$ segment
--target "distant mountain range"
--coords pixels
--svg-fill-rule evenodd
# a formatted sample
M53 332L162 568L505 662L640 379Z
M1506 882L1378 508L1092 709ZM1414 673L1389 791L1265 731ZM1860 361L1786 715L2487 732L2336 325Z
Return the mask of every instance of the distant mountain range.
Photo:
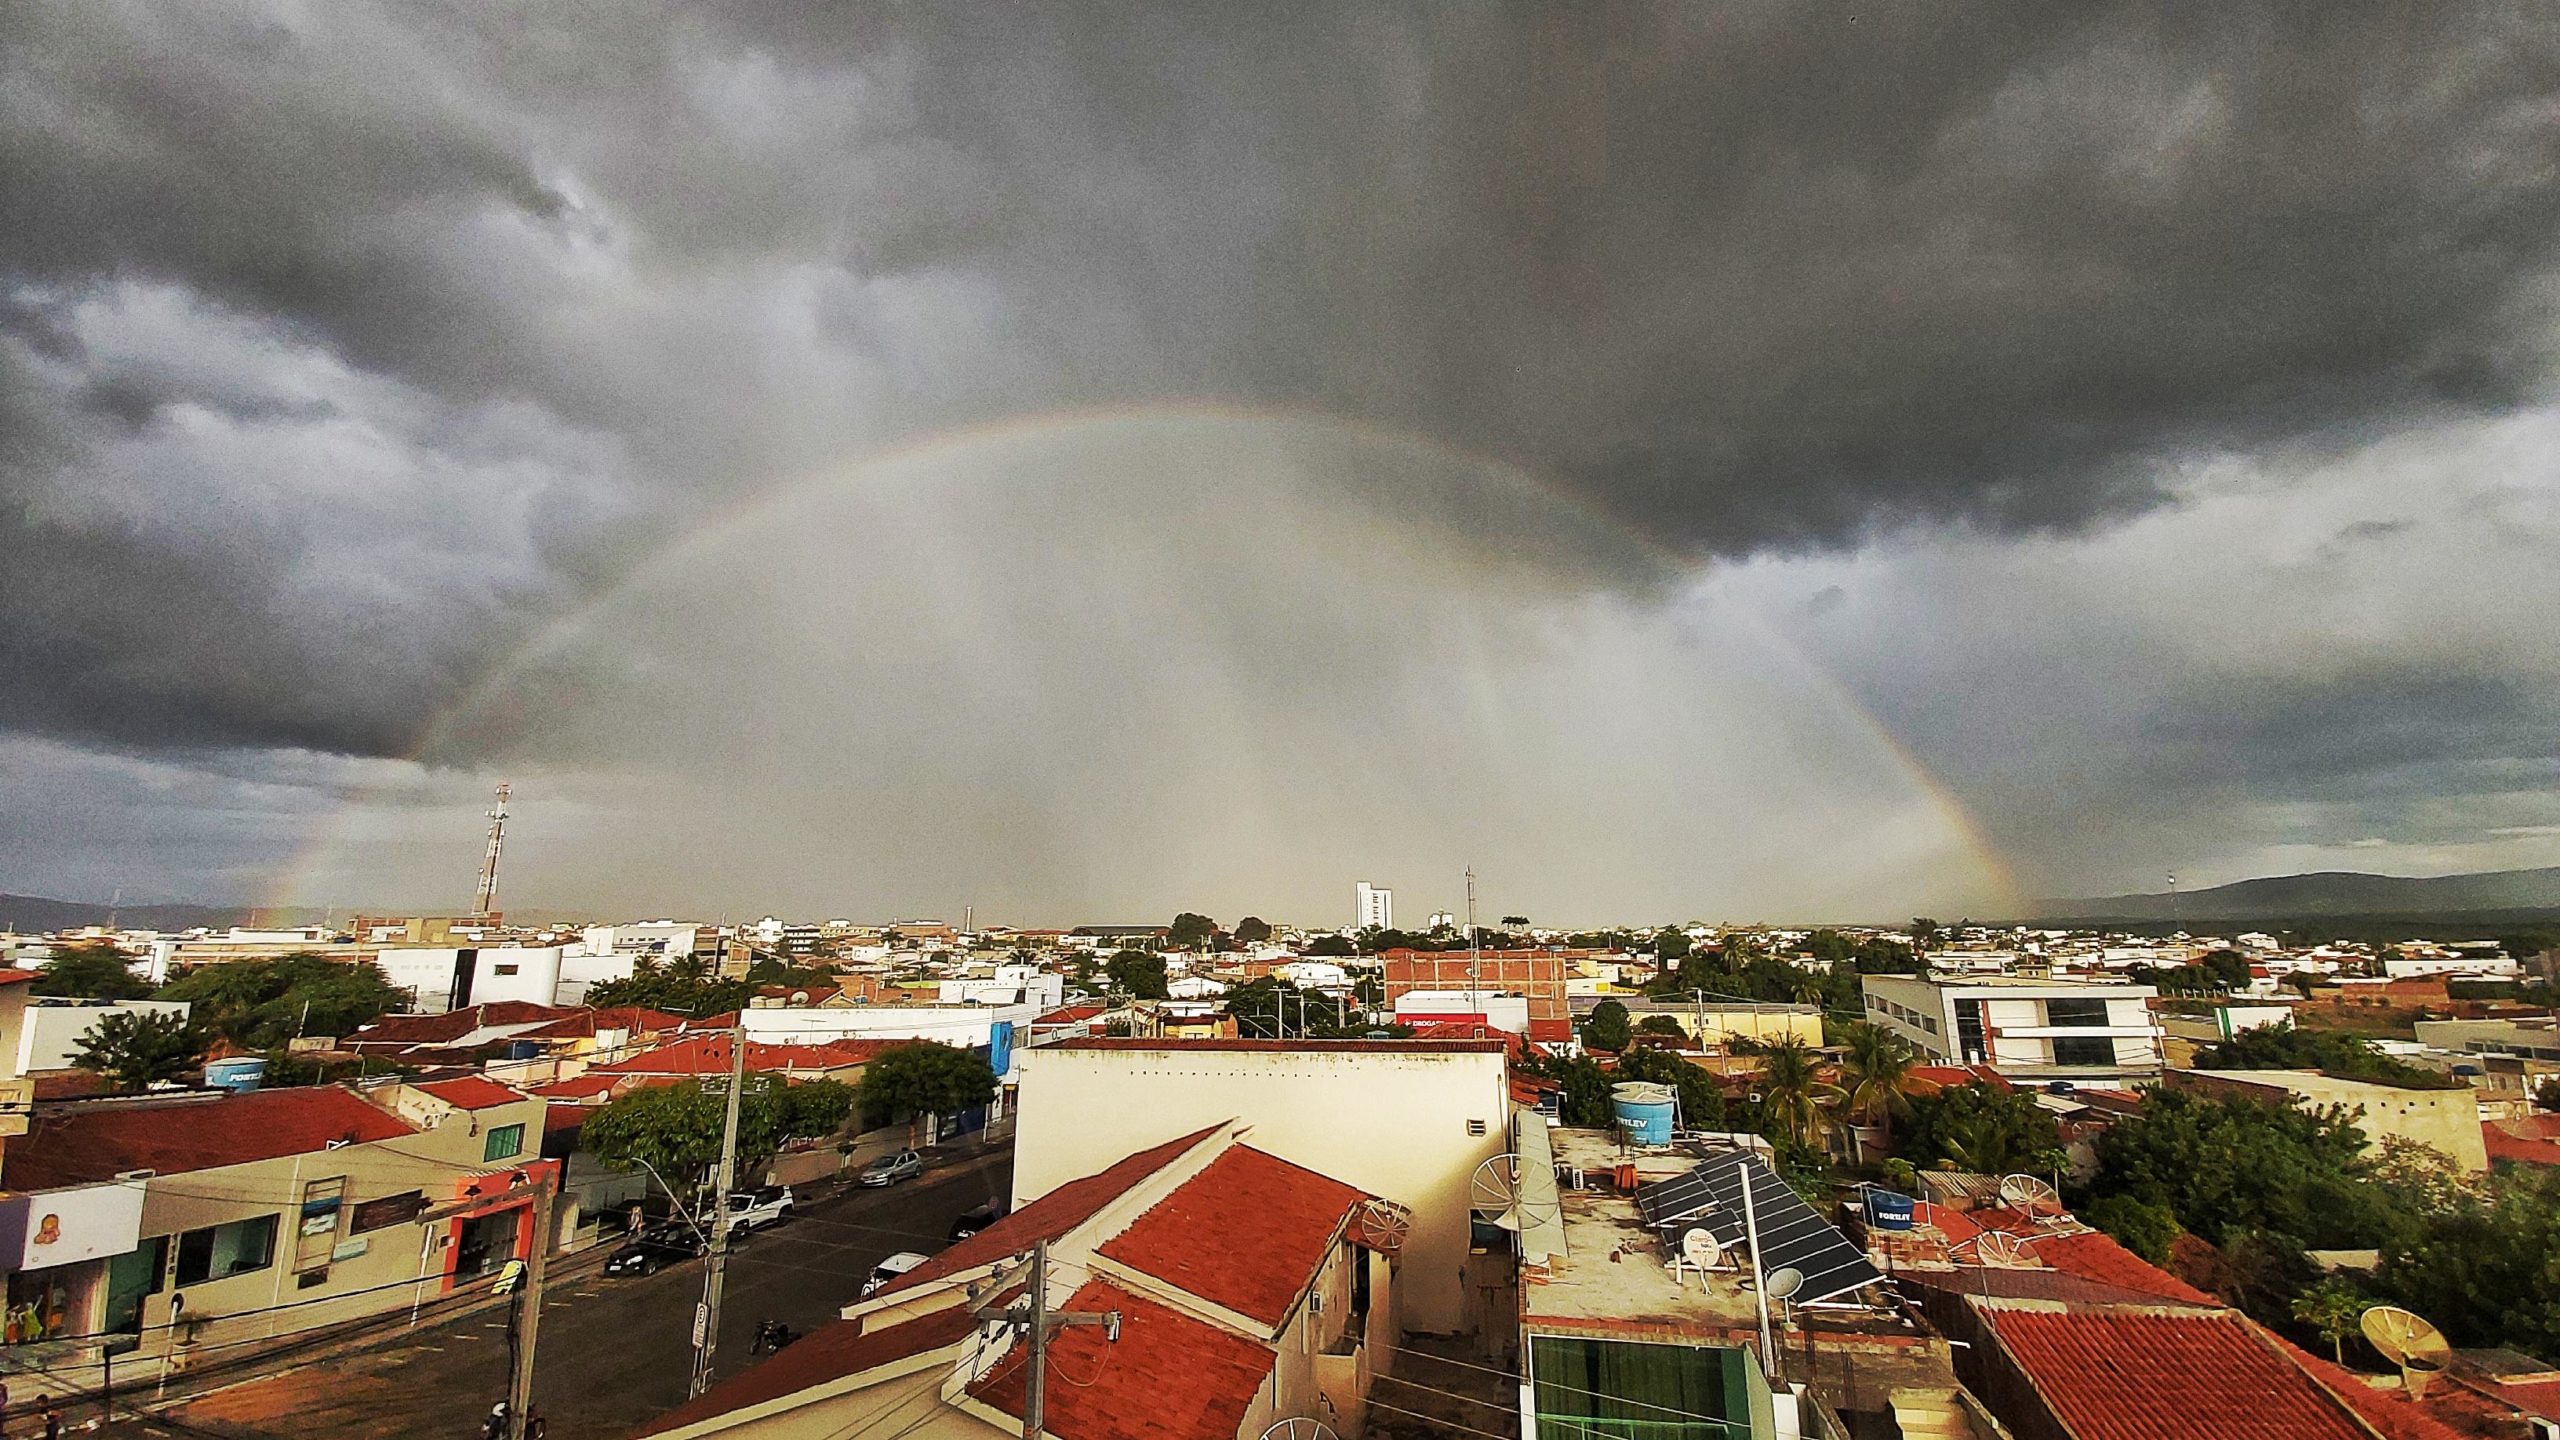
M252 912L248 907L189 904L132 904L113 906L0 893L0 928L30 934L109 923L110 917L125 928L179 931L200 926L222 928L247 924ZM255 912L260 923L287 926L320 922L322 912L316 909L261 909Z
M2157 921L2246 920L2279 921L2294 918L2350 916L2408 916L2529 912L2560 909L2560 867L2414 878L2351 872L2322 872L2252 879L2194 891L2037 901L2036 919Z

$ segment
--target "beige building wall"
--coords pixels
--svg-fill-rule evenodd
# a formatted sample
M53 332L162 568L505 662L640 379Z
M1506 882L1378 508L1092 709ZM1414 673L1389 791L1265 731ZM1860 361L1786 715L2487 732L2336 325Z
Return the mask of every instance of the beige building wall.
M1398 1278L1401 1320L1412 1329L1455 1334L1465 1325L1465 1269L1470 1239L1469 1184L1479 1164L1506 1151L1510 1108L1504 1054L1498 1049L1346 1042L1337 1047L1236 1048L1103 1042L1044 1046L1022 1052L1013 1200L1017 1207L1129 1154L1233 1118L1246 1122L1245 1143L1411 1208L1413 1225Z
M1823 1045L1821 1013L1817 1007L1776 1005L1702 1006L1665 1001L1641 1001L1615 996L1627 1007L1632 1022L1640 1022L1649 1015L1666 1015L1678 1022L1691 1039L1707 1045L1722 1043L1727 1036L1737 1035L1760 1041L1776 1041L1792 1037L1811 1048Z
M2170 1083L2208 1093L2268 1099L2290 1096L2317 1106L2337 1106L2357 1113L2356 1122L2376 1147L2386 1138L2397 1137L2429 1145L2471 1172L2483 1172L2488 1166L2478 1101L2471 1089L2421 1090L2328 1076L2308 1071L2266 1070L2189 1070L2170 1073Z

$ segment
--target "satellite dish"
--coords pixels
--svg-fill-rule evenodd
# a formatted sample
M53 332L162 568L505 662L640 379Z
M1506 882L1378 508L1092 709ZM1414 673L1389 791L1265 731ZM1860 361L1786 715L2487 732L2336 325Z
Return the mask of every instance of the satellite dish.
M1771 1298L1785 1300L1799 1291L1805 1282L1805 1276L1800 1270L1793 1267L1783 1267L1768 1274L1765 1281L1767 1293Z
M1998 1194L2004 1204L2032 1218L2060 1215L2064 1210L2059 1194L2047 1181L2029 1174L2012 1174L2002 1178L1998 1185Z
M1336 1432L1322 1422L1309 1417L1298 1416L1277 1421L1262 1431L1259 1440L1337 1440Z
M1470 1184L1470 1208L1475 1217L1509 1230L1519 1230L1524 1220L1521 1210L1520 1168L1516 1155L1502 1154L1489 1158L1477 1167ZM1555 1218L1551 1209L1524 1218L1533 1221Z
M1360 1233L1371 1248L1390 1255L1399 1254L1411 1232L1410 1216L1402 1207L1375 1197L1362 1201L1358 1217Z
M2019 1237L2001 1231L1987 1231L1977 1239L1976 1256L1979 1262L1987 1266L2016 1269L2037 1267L2039 1263L2027 1250L2025 1244Z
M1692 1227L1681 1238L1681 1254L1686 1263L1702 1271L1714 1270L1722 1263L1724 1256L1723 1248L1712 1232L1702 1227Z
M2402 1370L2404 1391L2413 1397L2422 1395L2432 1374L2446 1367L2453 1355L2448 1341L2434 1325L2407 1309L2385 1305L2365 1309L2359 1321L2361 1331L2380 1354Z

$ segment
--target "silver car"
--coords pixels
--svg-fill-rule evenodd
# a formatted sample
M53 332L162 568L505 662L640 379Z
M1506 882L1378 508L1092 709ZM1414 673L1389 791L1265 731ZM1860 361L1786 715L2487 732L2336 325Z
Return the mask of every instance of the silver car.
M883 1187L920 1176L924 1168L922 1158L913 1150L904 1150L893 1155L881 1157L862 1168L857 1177L860 1185L867 1187Z

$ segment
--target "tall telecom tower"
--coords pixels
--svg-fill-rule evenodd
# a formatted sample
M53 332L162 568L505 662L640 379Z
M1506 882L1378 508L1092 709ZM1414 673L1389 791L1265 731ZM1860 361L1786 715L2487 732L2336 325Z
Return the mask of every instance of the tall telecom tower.
M508 817L506 807L511 791L510 783L502 782L496 787L496 806L486 814L490 821L486 849L479 875L473 911L474 917L485 917L491 914L496 891L504 824Z

